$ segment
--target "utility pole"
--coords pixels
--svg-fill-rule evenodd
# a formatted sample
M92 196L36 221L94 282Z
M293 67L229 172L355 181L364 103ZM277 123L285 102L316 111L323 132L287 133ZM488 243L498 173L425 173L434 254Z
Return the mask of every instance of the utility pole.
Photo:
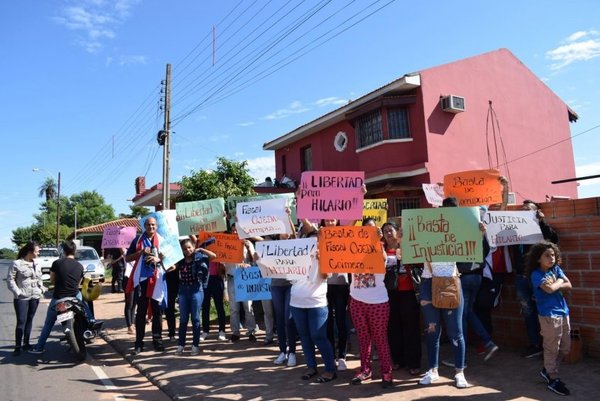
M163 130L159 132L158 141L163 147L163 210L166 210L170 209L170 186L169 181L170 159L170 107L171 85L171 64L167 64L166 67L165 92L164 121Z

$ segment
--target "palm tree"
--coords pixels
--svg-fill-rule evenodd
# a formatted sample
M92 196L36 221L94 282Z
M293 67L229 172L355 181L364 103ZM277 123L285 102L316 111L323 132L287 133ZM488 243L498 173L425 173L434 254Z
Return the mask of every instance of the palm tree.
M39 187L39 197L43 197L45 196L47 202L54 199L57 192L57 184L53 177L47 177L43 184Z

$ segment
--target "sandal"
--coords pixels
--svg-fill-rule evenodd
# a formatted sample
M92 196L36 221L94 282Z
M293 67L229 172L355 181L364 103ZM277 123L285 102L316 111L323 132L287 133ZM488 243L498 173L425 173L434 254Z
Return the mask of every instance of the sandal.
M419 368L410 368L409 370L409 374L412 376L416 376L420 375L421 371Z
M314 369L310 370L309 370L302 375L301 378L303 380L308 380L317 375L319 373Z
M317 378L315 382L318 383L324 383L329 382L337 378L337 373L334 372L330 378L323 376L322 375Z

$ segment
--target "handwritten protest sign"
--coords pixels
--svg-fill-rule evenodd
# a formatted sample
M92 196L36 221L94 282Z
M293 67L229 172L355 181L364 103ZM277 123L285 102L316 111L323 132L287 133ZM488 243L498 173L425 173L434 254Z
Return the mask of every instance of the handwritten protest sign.
M299 218L314 219L333 218L343 220L354 220L362 218L364 193L363 195L364 172L322 171L306 171L302 173L297 202Z
M136 236L137 231L136 227L115 226L111 227L104 227L101 247L102 249L109 248L128 248L132 241Z
M244 245L242 240L235 234L218 233L202 231L198 233L198 242L201 243L212 237L216 241L212 244L205 247L216 254L216 258L211 260L216 262L231 263L241 263L243 260L243 251Z
M447 207L434 209L403 209L402 216L404 235L401 242L403 262L408 263L439 262L483 262L482 234L479 227L479 209L474 207L470 208L456 207Z
M271 278L263 278L257 265L245 268L238 268L234 270L235 300L237 302L261 300L271 300Z
M166 269L175 264L180 260L183 259L183 255L179 241L178 225L176 219L176 210L163 210L161 211L151 213L140 220L141 228L148 217L155 217L157 224L157 232L162 238L159 246L159 250L163 255L162 263L165 268Z
M428 184L422 183L422 187L427 200L430 205L439 207L443 205L442 204L444 197L444 191L442 187L438 184Z
M270 199L258 201L237 203L236 208L237 219L236 226L239 237L243 239L255 236L260 236L278 234L292 234L292 229L288 215L285 209L286 199L278 198L280 199Z
M363 212L362 219L369 218L373 218L375 221L377 226L381 227L387 220L387 215L388 203L386 198L379 199L363 199ZM362 226L362 220L358 220L353 224L357 226Z
M335 227L321 227L319 234L319 265L321 273L385 273L385 267L380 240L376 227L370 226L361 227L351 226L339 226Z
M543 236L539 225L535 218L535 211L489 211L483 217L482 221L486 226L486 234L489 244L494 247L518 244L533 244L543 240Z
M444 176L444 191L445 197L456 197L460 206L467 206L488 205L502 202L502 186L499 180L500 172L494 169L488 170L475 170L459 172Z
M183 236L195 234L199 231L204 231L221 232L227 230L225 215L224 198L216 198L207 200L187 202L180 202L176 203L176 210L178 226L180 235Z
M228 197L226 201L229 219L229 221L232 226L235 224L236 210L237 203L263 200L270 199L278 199L282 198L286 200L286 206L290 209L291 213L291 217L294 222L297 220L296 213L296 199L294 193L282 193L278 194L265 194L253 196L238 196Z
M302 281L311 280L312 276L313 264L317 268L315 255L317 248L317 240L314 236L309 238L284 240L276 241L262 241L256 243L256 251L259 257L258 262L263 278L282 278L290 280L297 280Z

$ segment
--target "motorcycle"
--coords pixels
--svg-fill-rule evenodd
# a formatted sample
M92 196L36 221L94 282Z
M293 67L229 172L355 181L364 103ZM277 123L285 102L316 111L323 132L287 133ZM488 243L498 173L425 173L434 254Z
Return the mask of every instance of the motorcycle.
M56 301L54 308L57 313L57 322L62 324L65 337L65 339L74 353L79 361L85 360L87 355L86 343L88 343L100 333L103 323L102 321L88 320L85 308L82 301L75 297L65 297Z

